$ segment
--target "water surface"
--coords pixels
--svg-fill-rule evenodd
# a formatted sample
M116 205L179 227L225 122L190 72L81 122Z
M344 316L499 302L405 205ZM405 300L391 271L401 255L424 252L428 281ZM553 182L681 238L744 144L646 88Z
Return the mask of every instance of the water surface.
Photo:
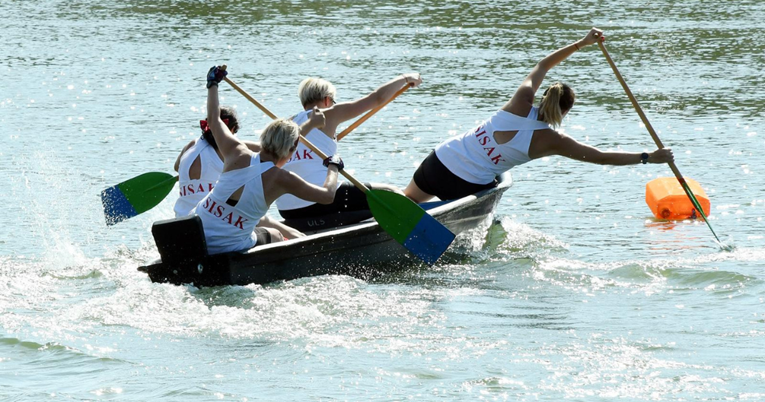
M764 233L765 198L760 161L764 144L761 69L765 59L765 3L754 1L541 2L382 1L374 2L21 1L9 0L0 6L5 15L0 67L1 174L0 255L0 395L3 400L620 400L765 400ZM402 72L421 71L425 83L401 96L342 142L340 150L348 168L361 180L406 185L419 161L440 141L468 130L502 105L539 58L582 37L592 25L606 30L608 49L665 145L674 148L679 171L702 184L712 203L711 225L722 239L737 246L733 252L721 252L704 222L656 222L644 202L645 184L653 178L673 175L666 165L614 166L587 165L558 157L541 159L513 170L515 185L507 192L488 231L466 235L441 264L368 281L340 276L309 278L284 283L203 289L154 284L134 268L157 257L150 232L151 222L171 217L174 195L149 212L107 229L98 196L100 190L147 171L170 172L177 153L197 132L205 106L204 74L211 65L227 63L232 79L282 117L298 112L297 85L306 76L321 76L337 84L339 101L360 97ZM646 151L656 149L599 50L592 46L561 63L547 77L572 84L579 101L562 126L565 133L598 148ZM223 103L236 105L244 120L241 136L252 140L269 119L231 89L222 87Z

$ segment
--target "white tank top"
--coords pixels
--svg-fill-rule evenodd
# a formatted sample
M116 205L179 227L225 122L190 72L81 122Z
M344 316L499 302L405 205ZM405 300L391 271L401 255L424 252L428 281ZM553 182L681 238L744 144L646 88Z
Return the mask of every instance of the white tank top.
M179 197L175 204L174 209L176 217L180 217L189 215L199 202L212 190L220 175L223 169L223 162L218 155L214 148L204 139L200 138L181 156L178 170L179 174ZM198 156L200 158L201 168L200 179L190 179L189 172L191 166Z
M260 154L253 154L250 163L250 167L224 172L220 176L213 190L202 199L193 211L201 218L209 255L214 254L249 249L256 245L256 236L253 231L261 218L267 213L269 206L265 200L261 175L273 166L272 162L260 163ZM243 186L244 190L235 207L226 203L232 194Z
M301 142L290 159L282 168L296 174L309 183L319 186L323 186L327 176L327 167L323 167L323 160ZM329 137L318 129L313 129L305 137L328 157L337 154L337 141ZM315 202L303 200L291 194L285 194L277 199L276 203L278 210L290 210L302 208L315 204ZM299 125L307 121L311 111L307 110L300 113L293 117L292 120ZM338 182L338 186L342 183Z
M538 108L533 106L528 116L524 118L505 111L499 110L485 122L475 129L454 137L438 145L435 150L438 159L453 173L464 180L476 184L487 184L493 181L495 177L515 166L525 163L532 159L527 155L534 130L550 128L547 123L537 120ZM503 144L497 144L494 138L494 131L514 131L518 130L512 140Z

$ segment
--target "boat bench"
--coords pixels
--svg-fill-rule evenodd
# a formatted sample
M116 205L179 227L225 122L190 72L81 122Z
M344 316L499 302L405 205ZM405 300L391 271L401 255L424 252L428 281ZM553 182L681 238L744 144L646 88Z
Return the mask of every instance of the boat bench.
M183 217L159 221L155 222L152 227L152 234L162 261L153 265L149 271L152 281L159 282L168 282L176 284L193 283L198 286L202 284L209 286L215 285L218 279L225 284L224 277L229 259L228 254L209 255L208 253L201 220L197 215Z

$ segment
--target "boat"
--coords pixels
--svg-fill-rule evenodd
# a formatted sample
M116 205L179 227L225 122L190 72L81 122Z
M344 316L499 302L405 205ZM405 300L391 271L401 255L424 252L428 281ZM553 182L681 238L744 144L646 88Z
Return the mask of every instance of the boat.
M385 273L425 265L390 236L373 219L363 214L359 216L351 214L348 221L340 221L335 217L315 218L299 227L307 236L282 242L258 246L242 252L234 252L212 255L207 255L200 219L194 216L158 221L151 228L161 259L149 265L138 267L140 271L147 273L153 283L192 284L198 287L229 285L263 284L319 275L346 275L363 279L375 277ZM504 193L512 184L511 174L507 172L498 178L498 186L455 200L419 204L456 235L469 231L492 219L494 211Z

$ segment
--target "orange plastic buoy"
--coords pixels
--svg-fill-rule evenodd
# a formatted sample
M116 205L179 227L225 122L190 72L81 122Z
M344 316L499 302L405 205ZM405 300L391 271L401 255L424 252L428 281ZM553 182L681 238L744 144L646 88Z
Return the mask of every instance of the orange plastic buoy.
M656 218L667 220L682 220L690 218L701 218L676 177L662 177L650 181L646 186L646 194L645 199L647 204ZM685 178L686 182L706 215L708 216L710 212L711 203L705 192L697 182L693 179Z

